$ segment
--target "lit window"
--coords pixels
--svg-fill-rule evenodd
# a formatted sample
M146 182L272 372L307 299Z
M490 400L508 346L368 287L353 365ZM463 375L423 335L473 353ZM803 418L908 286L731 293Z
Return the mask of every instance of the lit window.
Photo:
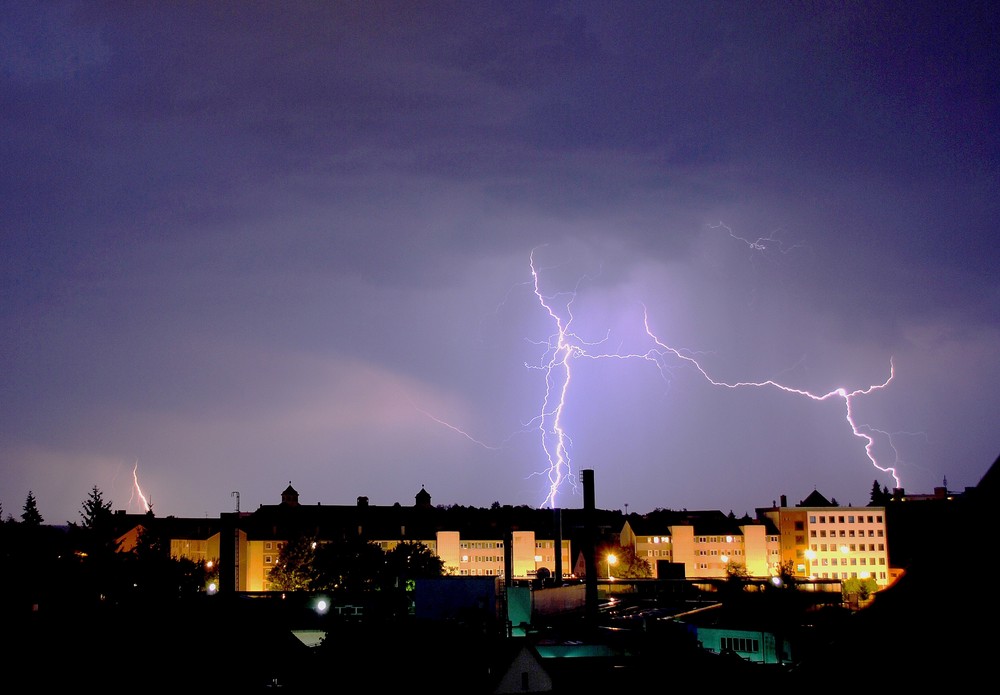
M268 555L264 557L265 564L271 564L272 562L272 556Z

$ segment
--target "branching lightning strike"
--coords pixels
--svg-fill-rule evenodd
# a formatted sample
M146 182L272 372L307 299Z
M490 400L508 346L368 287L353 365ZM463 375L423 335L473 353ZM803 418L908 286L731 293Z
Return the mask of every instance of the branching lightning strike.
M572 377L571 360L575 358L602 359L640 359L653 362L665 380L670 367L666 361L671 355L683 364L695 368L710 385L729 389L752 388L772 388L815 401L825 401L838 398L844 402L845 418L854 436L864 441L865 454L875 468L894 477L896 488L901 486L894 467L880 465L873 452L875 439L864 430L878 431L855 421L853 407L855 399L886 388L894 378L894 363L890 360L889 375L883 382L851 391L841 387L820 395L782 384L773 380L730 382L715 380L690 351L672 347L663 342L653 331L644 307L644 329L655 346L644 353L622 354L591 354L586 347L596 343L576 342L577 336L570 330L573 320L572 306L576 292L568 293L564 317L553 308L554 302L541 291L539 276L532 253L530 263L536 298L553 320L556 330L548 342L547 359L544 363L546 386L540 413L536 418L547 465L548 491L542 506L555 507L557 494L564 483L573 478L569 448L571 441L566 431L563 418Z
M892 476L896 487L902 487L895 467L880 465L873 452L875 437L868 432L886 433L855 421L853 409L855 399L886 389L895 377L894 362L890 359L888 376L883 382L850 391L842 387L820 394L786 385L773 380L729 382L714 379L694 355L699 354L690 350L675 348L662 341L651 328L648 313L644 307L644 329L655 346L642 353L608 353L592 352L591 348L603 344L609 336L595 342L582 340L571 328L574 320L573 307L578 289L549 296L542 292L540 274L533 250L529 259L533 291L538 302L554 323L555 330L546 341L541 342L545 347L540 364L524 366L543 371L545 379L544 394L539 412L526 425L523 431L538 430L547 468L535 474L547 477L547 492L541 506L554 508L561 488L566 484L575 485L570 453L572 441L565 426L564 417L573 374L572 361L579 358L590 359L642 360L654 363L663 379L669 381L669 373L678 366L693 367L711 386L731 389L754 388L770 388L818 402L839 399L843 401L845 418L853 435L863 441L866 456L875 468ZM461 429L426 412L420 411L435 421L457 432L482 447L495 450L502 447L487 445ZM732 237L742 240L756 251L765 251L774 239L764 238L751 242L736 236L726 227ZM677 360L679 365L669 365L668 360Z

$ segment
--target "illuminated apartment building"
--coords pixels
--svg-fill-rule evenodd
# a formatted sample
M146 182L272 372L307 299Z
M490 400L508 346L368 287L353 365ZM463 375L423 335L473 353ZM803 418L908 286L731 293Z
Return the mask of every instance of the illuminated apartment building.
M796 577L841 580L872 578L881 589L890 583L886 533L885 508L880 506L856 507L834 505L815 489L807 498L794 507L787 506L786 498L782 495L780 506L757 509L758 517L769 519L780 531L780 562L790 568Z
M668 579L711 579L728 577L729 569L738 565L746 568L748 575L754 577L766 577L775 574L780 552L778 529L767 521L757 521L746 517L739 519L725 515L720 511L679 512L667 510L660 510L643 516L632 515L626 521L620 535L620 546L633 548L637 558L647 560L655 578Z
M568 569L570 562L570 541L556 538L551 511L524 508L476 509L444 509L432 507L429 494L421 488L412 507L370 505L367 498L359 497L357 505L300 505L297 491L290 485L282 492L282 502L277 505L261 505L255 512L221 514L215 535L207 537L171 537L171 550L175 556L206 560L206 553L214 551L224 574L220 579L224 587L251 592L272 590L267 576L277 564L283 545L300 537L313 538L317 543L358 539L378 545L385 552L404 542L420 542L443 561L445 573L458 576L505 576L508 563L506 551L510 551L511 578L534 579L543 568L551 575L559 562ZM561 548L560 559L555 558L557 543Z

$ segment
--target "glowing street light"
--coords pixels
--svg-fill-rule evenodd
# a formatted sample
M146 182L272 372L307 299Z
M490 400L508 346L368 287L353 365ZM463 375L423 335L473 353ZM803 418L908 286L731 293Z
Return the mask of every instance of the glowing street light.
M609 581L613 580L611 573L611 566L615 564L617 561L616 555L610 554L607 556L608 572L608 577Z

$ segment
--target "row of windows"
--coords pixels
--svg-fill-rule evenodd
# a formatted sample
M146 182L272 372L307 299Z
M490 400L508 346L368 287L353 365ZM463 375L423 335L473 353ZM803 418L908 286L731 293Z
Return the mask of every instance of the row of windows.
M463 542L459 544L462 549L485 549L502 548L504 547L503 542Z
M760 651L759 646L759 641L756 639L733 637L722 637L720 647L722 651L734 651L748 653L757 653Z
M845 523L845 518L847 523L883 523L883 517L880 515L842 515L834 516L818 515L818 523ZM817 523L817 515L809 515L809 523Z
M814 576L821 578L828 579L830 578L835 579L859 578L858 572L840 572L839 574L835 572L831 573L824 572L822 573L818 573ZM878 578L884 580L887 578L886 572L878 572Z
M867 544L867 550L871 552L876 550L884 552L885 550L885 546L883 543L876 544ZM865 544L851 544L847 547L850 552L859 551L865 552L866 548ZM828 551L828 544L812 544L811 549L815 551ZM843 552L843 548L832 543L829 547L829 552Z
M865 537L865 531L861 530L857 531L857 535L853 529L846 531L841 529L839 532L839 537ZM884 531L881 529L876 530L868 529L867 534L868 537L884 537ZM830 530L829 537L838 537L838 532L835 530ZM818 531L819 537L827 537L827 530ZM810 537L813 538L817 537L817 530L810 530Z
M839 564L843 566L850 565L857 565L859 564L863 566L867 564L874 565L885 565L887 560L883 557L877 558L878 562L876 564L876 557L869 558L861 557L860 562L857 562L858 558L839 558ZM821 558L820 561L821 566L826 566L829 564L834 566L838 566L838 558L834 557L835 558ZM866 562L866 560L870 560L870 562Z

